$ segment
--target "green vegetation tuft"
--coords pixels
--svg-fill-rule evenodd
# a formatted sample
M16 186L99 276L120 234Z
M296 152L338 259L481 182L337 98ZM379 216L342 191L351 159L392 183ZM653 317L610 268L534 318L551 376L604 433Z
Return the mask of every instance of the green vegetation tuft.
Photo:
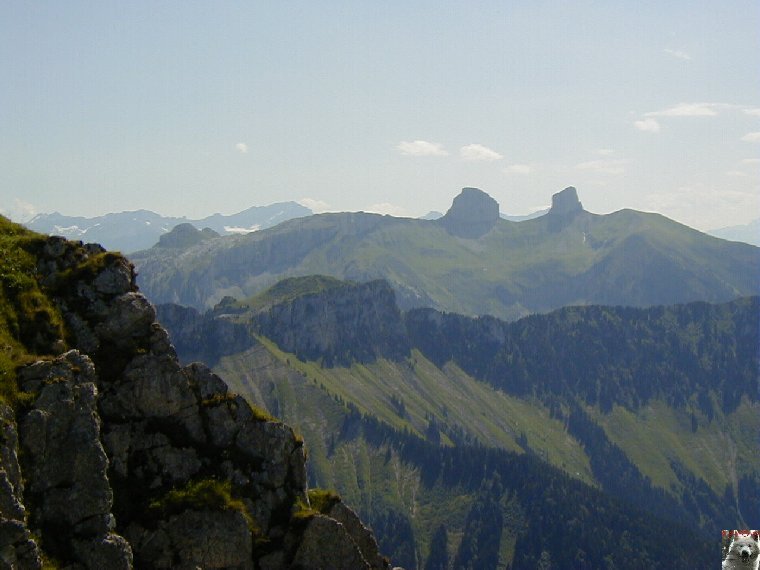
M251 532L257 532L258 528L242 500L233 497L232 492L231 481L219 481L215 479L201 479L199 480L191 481L181 487L170 490L166 495L149 503L149 510L163 517L178 514L188 509L201 510L205 509L216 510L231 510L240 512L245 519Z
M79 281L90 281L96 278L103 270L109 266L119 262L123 259L122 255L117 252L106 251L85 257L78 265L72 268L61 272L58 276L56 288L60 291L67 291Z
M44 237L28 230L0 216L0 401L13 405L17 404L20 397L16 381L16 372L19 367L52 352L52 344L65 336L61 314L37 282L36 253L44 242Z
M254 418L259 421L264 422L276 422L279 420L264 409L249 402Z
M303 522L308 520L319 514L327 514L332 506L342 501L340 497L332 491L320 489L312 489L308 491L309 505L301 498L296 499L293 506L292 515L292 519L297 522Z
M310 489L308 492L309 501L312 508L313 509L321 513L326 514L333 506L341 501L340 496L333 491L321 489Z
M306 295L315 295L329 290L349 287L355 285L353 282L340 280L335 278L322 275L311 275L303 277L295 277L284 279L268 289L246 300L240 302L238 306L255 309L260 309L268 306L285 302L289 302Z

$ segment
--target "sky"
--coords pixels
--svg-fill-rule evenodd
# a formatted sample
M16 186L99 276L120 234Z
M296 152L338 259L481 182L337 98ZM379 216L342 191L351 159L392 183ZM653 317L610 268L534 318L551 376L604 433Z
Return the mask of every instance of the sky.
M193 219L292 199L319 211L369 211L415 217L433 210L445 212L462 187L477 186L497 199L504 214L525 214L550 205L551 195L572 184L588 211L606 213L626 208L657 212L701 230L746 223L760 215L760 1L744 1L446 1L129 1L3 1L0 5L0 211L20 222L39 212L89 216L140 209Z

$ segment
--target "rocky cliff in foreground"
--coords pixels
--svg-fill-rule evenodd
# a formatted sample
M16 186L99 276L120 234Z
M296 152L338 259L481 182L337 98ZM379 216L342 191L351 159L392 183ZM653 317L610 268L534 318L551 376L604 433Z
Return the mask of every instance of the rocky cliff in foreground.
M3 347L8 354L25 354L26 365L2 370L4 400L0 405L0 568L40 568L45 564L53 567L125 569L130 568L388 568L369 532L336 495L307 489L304 444L289 428L230 393L225 383L200 364L181 368L164 329L156 321L154 308L136 290L132 266L123 258L92 245L30 235L14 241L2 236L1 248L18 247L20 266L9 267L4 254L1 263ZM32 327L14 318L31 311L24 286L54 307ZM32 260L34 282L11 278Z

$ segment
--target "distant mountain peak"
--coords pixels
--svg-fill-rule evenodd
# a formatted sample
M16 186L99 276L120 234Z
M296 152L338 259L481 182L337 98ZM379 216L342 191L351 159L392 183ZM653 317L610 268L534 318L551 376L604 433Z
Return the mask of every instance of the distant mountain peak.
M579 214L584 211L581 203L578 197L576 187L570 186L552 196L552 205L547 215L549 220L551 231L559 231L568 224Z
M159 242L153 247L160 248L175 248L186 249L203 241L217 237L221 237L219 233L210 228L198 229L191 223L186 222L177 225L169 232L159 237Z
M576 187L570 186L552 196L552 204L550 213L557 214L572 214L583 211L582 205L578 197Z
M454 199L451 207L440 221L450 234L466 238L478 238L490 231L500 218L499 203L481 189L466 187Z

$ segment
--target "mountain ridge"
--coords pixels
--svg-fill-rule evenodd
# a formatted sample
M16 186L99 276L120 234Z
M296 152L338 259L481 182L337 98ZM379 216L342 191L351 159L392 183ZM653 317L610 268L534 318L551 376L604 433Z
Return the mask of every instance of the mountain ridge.
M230 235L255 231L273 226L288 219L312 214L311 210L295 202L284 202L263 206L254 206L240 212L229 215L215 214L196 220L181 217L163 216L149 210L138 210L107 214L90 218L79 216L68 216L55 212L51 214L39 214L23 225L30 229L41 233L59 235L73 240L81 239L102 244L108 249L128 253L153 246L165 234L179 224L190 224L200 230L208 228L222 235Z
M435 220L417 220L360 213L322 214L293 220L254 234L211 240L178 253L145 250L130 257L138 269L141 289L156 303L172 302L203 309L212 307L226 295L245 299L287 277L319 273L340 279L363 281L381 278L389 280L403 309L426 307L472 315L489 314L510 319L571 304L624 304L644 306L701 300L717 302L760 292L760 249L746 244L733 243L713 238L659 215L625 210L601 216L583 210L574 189L566 189L570 204L563 206L563 198L545 215L518 223L490 217L478 237L463 237L446 229L446 217Z
M760 217L746 224L731 226L710 230L706 233L720 238L732 241L738 241L748 243L756 246L760 246Z

